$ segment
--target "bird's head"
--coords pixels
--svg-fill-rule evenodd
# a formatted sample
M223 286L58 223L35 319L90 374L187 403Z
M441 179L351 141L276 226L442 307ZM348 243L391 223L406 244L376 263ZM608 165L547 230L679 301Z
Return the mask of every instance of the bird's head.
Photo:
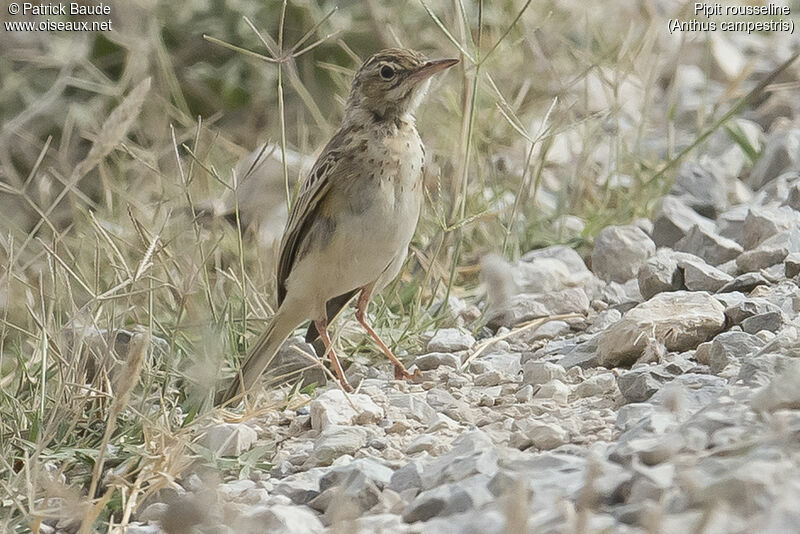
M346 115L368 112L378 120L393 120L409 113L413 113L427 90L431 76L458 63L458 59L427 60L424 56L417 52L405 49L386 49L372 55L359 69L355 76L347 106Z

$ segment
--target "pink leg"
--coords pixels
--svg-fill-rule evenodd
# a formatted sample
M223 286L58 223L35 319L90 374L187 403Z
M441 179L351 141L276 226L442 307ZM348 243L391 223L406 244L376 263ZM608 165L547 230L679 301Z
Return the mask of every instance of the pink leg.
M327 329L327 319L315 321L315 325L319 333L331 362L333 368L344 390L349 392L353 391L345 376L338 358L336 356L329 337Z
M371 284L362 288L357 303L356 317L359 322L378 345L386 356L394 365L394 373L396 379L411 379L421 374L418 369L415 374L410 374L403 364L392 352L367 321L366 316L366 310L370 300L374 284Z

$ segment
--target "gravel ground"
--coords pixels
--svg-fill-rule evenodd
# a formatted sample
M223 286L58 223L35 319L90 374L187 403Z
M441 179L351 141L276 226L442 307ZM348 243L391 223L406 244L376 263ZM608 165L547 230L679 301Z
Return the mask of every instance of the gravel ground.
M797 146L800 129L771 136L763 158L750 175L752 189L747 201L730 206L727 197L711 196L702 178L714 164L685 164L674 187L650 220L606 228L598 236L589 263L568 247L558 246L532 251L513 264L496 257L483 262L487 285L514 289L494 298L484 316L486 337L477 341L466 327L452 327L430 333L426 352L408 360L423 372L419 383L393 381L389 365L349 367L351 382L360 384L356 394L346 395L333 383L294 397L299 409L275 410L242 423L219 423L206 429L205 446L235 456L265 443L278 443L272 471L251 470L249 479L227 481L197 467L143 505L128 533L173 531L176 525L201 525L210 532L320 533L324 532L407 533L580 532L792 532L800 522L800 287L800 175L795 158L776 146ZM453 323L471 327L481 314L475 307L452 298ZM289 365L294 350L286 347L281 355Z

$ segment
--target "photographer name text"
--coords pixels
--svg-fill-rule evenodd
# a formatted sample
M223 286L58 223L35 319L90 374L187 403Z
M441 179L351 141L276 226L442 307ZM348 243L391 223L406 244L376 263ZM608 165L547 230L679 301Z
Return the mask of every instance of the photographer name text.
M112 31L112 21L110 17L113 9L110 4L102 2L92 4L57 2L36 3L28 2L13 2L8 4L7 13L13 17L27 17L29 20L12 20L4 21L4 27L5 31L22 32L35 32L39 31L54 32L85 32ZM62 20L61 17L84 17L88 18L103 17L103 20ZM30 17L49 17L44 19L30 19Z

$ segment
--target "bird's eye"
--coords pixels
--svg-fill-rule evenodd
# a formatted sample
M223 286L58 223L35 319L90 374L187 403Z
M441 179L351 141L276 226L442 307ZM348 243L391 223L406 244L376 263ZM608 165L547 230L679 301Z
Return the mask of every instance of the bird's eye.
M388 80L394 77L395 73L394 69L391 67L386 65L381 68L380 73L381 77L384 79Z

